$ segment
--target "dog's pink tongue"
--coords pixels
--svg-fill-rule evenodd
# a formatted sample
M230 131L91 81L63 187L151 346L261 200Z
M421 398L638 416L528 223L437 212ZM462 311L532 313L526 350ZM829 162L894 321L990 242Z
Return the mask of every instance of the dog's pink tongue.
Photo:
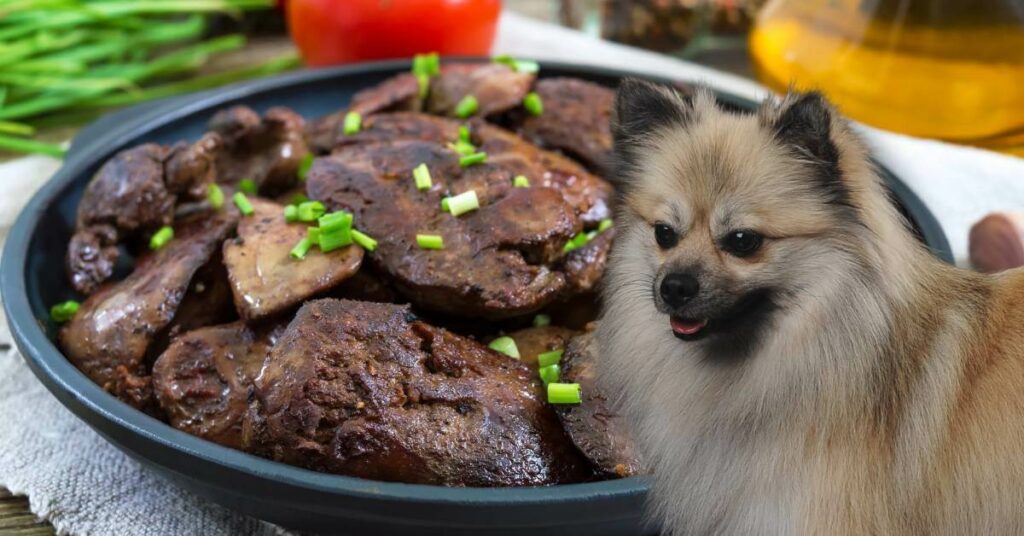
M691 335L698 332L707 324L707 320L691 321L687 321L673 317L670 320L671 326L674 332L684 335Z

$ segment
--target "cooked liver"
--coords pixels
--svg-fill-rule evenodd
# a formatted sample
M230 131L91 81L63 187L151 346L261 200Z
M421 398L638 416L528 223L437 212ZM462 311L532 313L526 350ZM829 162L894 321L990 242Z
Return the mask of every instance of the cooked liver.
M224 145L217 158L218 182L233 185L244 179L253 180L261 194L271 195L285 191L296 183L298 168L309 150L304 138L305 120L293 111L284 107L275 107L268 110L262 118L253 110L245 106L236 106L218 112L210 121L209 128L223 137Z
M521 361L533 367L537 367L537 356L542 353L566 348L568 341L579 332L559 326L550 325L541 327L530 327L514 331L507 334L515 340Z
M317 470L380 480L455 486L529 486L579 481L589 475L589 467L569 441L550 407L546 404L535 372L524 364L467 339L416 320L407 306L326 299L306 303L278 341L261 376L256 381L256 393L266 415L266 438L273 459Z

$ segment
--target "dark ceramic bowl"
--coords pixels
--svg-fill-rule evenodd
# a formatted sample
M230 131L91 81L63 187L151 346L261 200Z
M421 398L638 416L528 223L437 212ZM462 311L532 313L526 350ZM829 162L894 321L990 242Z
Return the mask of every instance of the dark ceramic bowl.
M15 341L34 373L63 404L114 445L164 477L198 495L248 515L297 529L354 534L547 534L641 534L642 507L649 482L641 478L527 489L464 489L382 482L318 473L262 459L193 437L131 408L102 390L66 360L54 343L55 327L48 319L48 305L73 297L64 277L63 257L73 227L77 203L87 182L100 165L118 150L143 142L170 143L199 137L209 116L220 107L244 103L261 111L273 105L287 105L310 119L342 108L354 92L409 68L406 61L311 71L304 71L136 107L106 117L79 133L61 170L27 203L11 232L4 250L0 289ZM949 245L934 217L915 195L892 174L882 171L895 199L923 241L941 258L951 261ZM574 76L613 87L621 77L644 75L545 62L541 76ZM756 103L721 94L721 101L736 108L752 109Z

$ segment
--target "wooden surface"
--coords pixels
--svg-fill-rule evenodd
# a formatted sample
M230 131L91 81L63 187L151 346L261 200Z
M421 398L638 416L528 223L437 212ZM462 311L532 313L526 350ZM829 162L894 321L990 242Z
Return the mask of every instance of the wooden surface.
M44 521L37 519L35 515L30 512L27 498L13 495L4 488L0 488L0 535L7 536L49 536L55 534L53 527Z

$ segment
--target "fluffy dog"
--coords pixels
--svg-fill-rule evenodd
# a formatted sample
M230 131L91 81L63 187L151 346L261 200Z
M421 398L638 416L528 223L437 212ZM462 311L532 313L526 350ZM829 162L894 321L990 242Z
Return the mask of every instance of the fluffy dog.
M622 410L634 424L637 441L654 474L652 516L670 534L1024 534L1024 272L1009 272L993 277L956 269L937 260L915 239L890 200L861 143L821 94L803 93L765 102L755 115L723 111L706 90L686 99L669 89L637 81L625 81L616 100L614 134L620 199L615 243L604 288L604 309L599 329L601 379L610 392L622 393Z

